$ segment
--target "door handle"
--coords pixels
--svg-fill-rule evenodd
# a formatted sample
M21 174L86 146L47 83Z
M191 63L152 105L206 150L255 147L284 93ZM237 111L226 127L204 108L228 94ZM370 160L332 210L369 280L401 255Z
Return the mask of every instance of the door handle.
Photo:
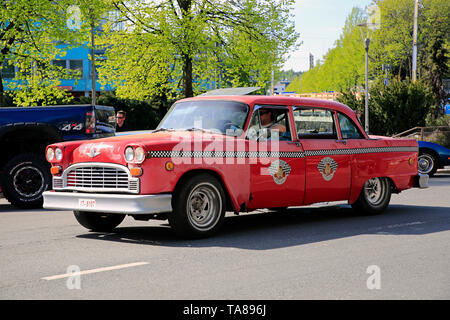
M345 145L346 145L347 141L346 143L346 140L336 140L336 143L341 143Z
M302 146L300 145L302 144L298 141L289 141L288 144L294 144L298 147Z

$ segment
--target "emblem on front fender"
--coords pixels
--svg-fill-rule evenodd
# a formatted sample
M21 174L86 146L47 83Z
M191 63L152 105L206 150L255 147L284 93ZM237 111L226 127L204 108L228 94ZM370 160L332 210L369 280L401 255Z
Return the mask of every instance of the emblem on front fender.
M329 181L333 178L334 175L337 170L338 166L337 162L333 159L329 157L324 157L319 163L317 167L324 179L324 180Z

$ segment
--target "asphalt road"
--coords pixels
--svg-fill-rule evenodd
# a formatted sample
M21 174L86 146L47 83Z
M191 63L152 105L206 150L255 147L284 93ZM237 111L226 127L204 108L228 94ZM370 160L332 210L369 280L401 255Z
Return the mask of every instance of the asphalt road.
M165 221L140 222L127 217L114 233L100 233L90 232L79 225L70 211L19 210L0 199L0 299L208 299L272 299L450 299L450 171L438 173L435 178L430 179L430 188L408 190L398 195L393 195L388 210L381 216L357 216L346 204L324 208L293 208L282 214L266 211L238 215L228 214L221 232L213 238L186 241L177 239ZM81 275L72 274L80 270Z

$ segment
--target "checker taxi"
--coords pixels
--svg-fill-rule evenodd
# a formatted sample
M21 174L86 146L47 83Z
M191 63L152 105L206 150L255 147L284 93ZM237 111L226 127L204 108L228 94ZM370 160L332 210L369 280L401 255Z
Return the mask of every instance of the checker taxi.
M90 141L74 141L49 145L46 150L47 159L51 164L53 179L53 190L44 193L44 208L72 210L79 223L90 230L111 232L128 215L138 220L167 219L177 235L184 237L201 237L213 235L221 227L226 211L238 213L251 211L260 208L282 208L345 200L357 211L363 214L377 214L385 211L392 195L413 187L427 187L428 175L418 174L418 146L416 141L366 135L353 110L338 102L290 97L248 95L244 96L207 96L183 99L173 105L156 129L150 132L125 135Z

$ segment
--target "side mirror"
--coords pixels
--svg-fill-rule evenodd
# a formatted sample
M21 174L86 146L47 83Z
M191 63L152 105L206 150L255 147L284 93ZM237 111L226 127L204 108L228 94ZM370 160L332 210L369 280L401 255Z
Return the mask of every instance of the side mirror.
M257 141L266 141L271 138L271 130L268 128L262 128L261 130L260 128L259 135Z

